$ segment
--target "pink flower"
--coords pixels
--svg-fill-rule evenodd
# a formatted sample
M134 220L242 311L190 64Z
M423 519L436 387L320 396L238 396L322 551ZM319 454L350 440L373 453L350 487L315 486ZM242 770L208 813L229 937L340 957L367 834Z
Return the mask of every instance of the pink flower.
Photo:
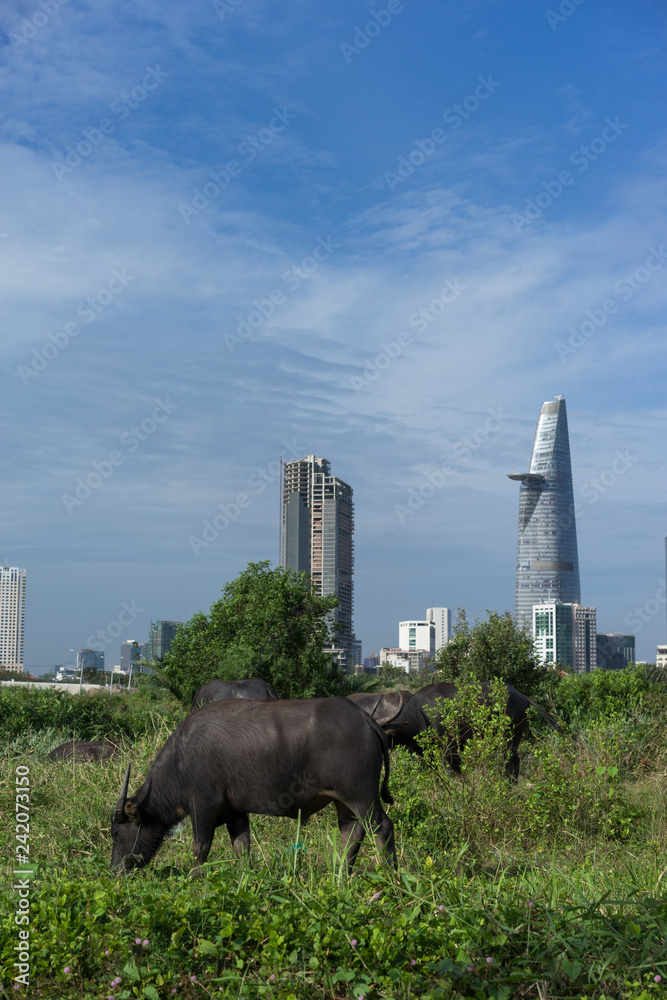
M142 939L138 937L135 940L135 944L140 945L141 945L142 941Z
M532 908L536 907L535 906L534 902L530 901L528 903L528 907L532 909Z
M63 971L65 974L69 974L71 972L70 968L66 966L67 967L64 967Z
M444 910L444 905L442 904L440 904L438 908L440 912L443 912Z
M171 994L174 995L177 993L177 988L175 987L171 989Z
M415 959L412 959L411 962L411 964L413 967L416 966L417 962Z
M661 982L662 977L661 976L660 974L656 974L654 977L654 981L657 983Z
M110 951L108 949L103 953L107 956L111 955L110 954Z
M377 892L371 897L371 902L380 898L380 894L381 893Z
M351 945L354 949L356 947L357 943L357 939L354 939L354 937L351 941Z
M492 964L493 960L493 958L489 956L486 959L487 964Z
M197 981L197 977L196 975L192 975L189 977L191 982L195 982Z
M148 939L144 939L142 943L142 944L144 947L148 947L149 946L149 942Z
M269 978L271 982L272 981L275 981L275 974L271 974Z

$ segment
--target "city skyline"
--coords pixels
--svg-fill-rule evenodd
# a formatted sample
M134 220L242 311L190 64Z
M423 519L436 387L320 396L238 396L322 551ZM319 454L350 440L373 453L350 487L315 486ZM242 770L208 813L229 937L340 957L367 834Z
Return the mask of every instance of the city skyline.
M607 4L590 0L554 24L539 7L500 0L465 5L431 0L408 4L363 47L354 45L370 9L350 0L328 7L246 0L221 16L212 3L66 4L36 29L26 5L8 0L0 8L0 57L5 85L0 136L0 293L2 297L3 561L28 570L24 664L37 667L73 658L69 650L102 644L106 663L119 663L120 639L147 640L151 620L186 620L210 607L250 561L278 560L279 464L309 453L328 456L335 474L355 489L355 625L367 651L395 640L395 621L421 617L437 601L483 619L487 609L514 611L517 487L505 473L525 471L541 402L561 392L567 400L583 602L596 606L599 631L637 634L637 657L650 660L665 638L664 515L667 472L658 457L664 437L667 274L664 92L666 11L657 3Z

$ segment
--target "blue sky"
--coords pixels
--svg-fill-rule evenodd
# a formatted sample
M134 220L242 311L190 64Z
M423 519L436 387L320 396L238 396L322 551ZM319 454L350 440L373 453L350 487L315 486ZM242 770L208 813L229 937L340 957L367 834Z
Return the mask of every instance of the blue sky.
M355 626L365 651L397 643L399 619L421 616L429 606L465 607L471 616L513 608L519 488L505 474L526 469L541 403L559 393L567 398L584 603L598 607L598 631L634 631L639 658L652 660L665 635L664 393L666 280L665 7L649 0L544 3L340 0L333 8L291 0L220 0L190 4L151 0L9 0L1 9L0 226L4 431L1 559L28 570L25 663L34 667L65 661L118 620L123 633L105 647L107 662L117 662L120 638L147 639L151 618L185 619L208 606L249 561L278 558L278 456L322 455L354 489L356 512ZM230 521L206 547L193 544L223 505Z

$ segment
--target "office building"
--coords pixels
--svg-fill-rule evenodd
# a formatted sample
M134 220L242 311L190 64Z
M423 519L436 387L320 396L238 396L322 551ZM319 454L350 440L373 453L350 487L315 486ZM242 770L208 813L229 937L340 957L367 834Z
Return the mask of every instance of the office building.
M5 566L0 568L0 669L23 672L25 613L26 569Z
M627 665L635 662L635 635L616 633L596 634L597 662L598 668L609 670L624 669Z
M596 630L596 609L576 604L557 602L545 602L532 608L532 629L536 651L541 662L546 664L557 663L578 673L590 672L597 666Z
M178 627L182 622L170 620L158 620L151 623L150 634L145 659L154 660L161 662L165 654L169 649L177 631Z
M434 623L435 629L435 653L448 643L451 637L452 618L451 611L447 608L441 607L427 609L425 618L429 621Z
M139 663L143 657L143 653L144 645L135 640L127 640L121 643L120 650L120 655L121 661L120 666L122 672L128 672L132 668L133 673L139 671Z
M520 482L516 588L516 615L519 623L531 623L533 606L551 602L577 605L580 601L580 586L573 490L565 398L558 396L543 404L537 424L528 472L510 474L509 478Z
M282 488L282 514L281 563L283 568L310 574L316 591L322 596L335 595L341 603L330 615L330 622L336 626L337 637L326 650L338 659L345 670L351 670L360 659L360 645L353 631L353 543L354 521L353 490L348 484L331 475L330 464L326 459L310 456L285 464Z
M105 669L105 665L104 652L100 652L90 649L80 649L77 654L77 658L76 669L79 675L82 669L89 668L103 670Z
M667 645L657 645L656 666L663 669L667 669Z
M399 623L399 649L409 652L422 651L433 657L436 651L435 638L436 629L434 624L430 619L421 621L404 621Z

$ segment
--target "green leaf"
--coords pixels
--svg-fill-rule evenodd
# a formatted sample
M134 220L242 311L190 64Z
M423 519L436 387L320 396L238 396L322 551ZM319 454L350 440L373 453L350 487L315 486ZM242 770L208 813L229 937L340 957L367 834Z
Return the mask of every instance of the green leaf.
M124 967L122 971L127 978L132 979L136 981L140 979L140 974L138 970L137 966L134 960L130 960Z
M218 949L214 943L204 938L199 938L197 941L197 949L201 955L209 955L217 957L218 953Z
M145 986L143 991L145 996L150 1000L160 1000L159 994L154 986L150 985Z

